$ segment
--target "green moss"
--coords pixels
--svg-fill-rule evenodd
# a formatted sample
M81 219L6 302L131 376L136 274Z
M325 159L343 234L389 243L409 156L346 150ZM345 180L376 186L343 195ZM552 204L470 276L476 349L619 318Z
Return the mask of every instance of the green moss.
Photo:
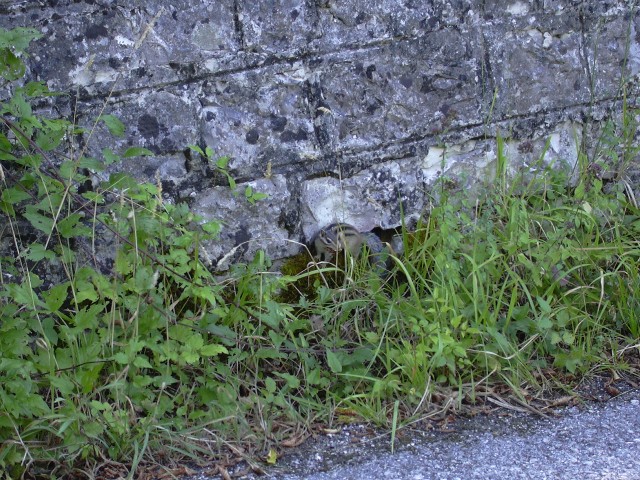
M302 296L311 299L316 298L316 285L320 275L312 271L317 270L313 264L314 260L307 251L303 252L288 259L284 262L280 270L282 274L293 279L281 291L277 296L276 301L288 304L297 304Z

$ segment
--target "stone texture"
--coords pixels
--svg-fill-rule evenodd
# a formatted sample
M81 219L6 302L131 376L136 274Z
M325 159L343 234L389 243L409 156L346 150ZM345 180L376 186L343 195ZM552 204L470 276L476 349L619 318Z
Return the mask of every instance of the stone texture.
M396 161L390 161L378 164L361 171L352 177L343 179L330 177L321 177L304 182L301 197L303 217L303 231L306 239L312 239L320 227L333 223L342 222L351 224L362 231L369 231L377 227L388 229L398 226L401 222L401 211L406 213L407 218L414 216L423 210L423 181L420 170L416 170L417 158Z
M221 154L233 152L231 166L235 174L244 180L260 176L269 161L276 170L287 170L289 161L278 154L290 151L300 155L311 155L317 148L312 121L309 117L304 86L308 75L308 69L301 63L296 63L287 68L266 67L225 76L203 86L199 98L201 106L199 123L201 127L201 137L205 143Z
M75 119L93 133L84 139L90 155L100 156L104 147L119 152L132 145L150 149L154 156L128 159L109 168L129 171L143 181L161 179L167 200L188 201L195 211L224 222L221 242L208 246L212 262L250 259L259 247L275 258L292 254L321 227L333 221L347 221L364 230L395 228L402 218L418 218L433 199L432 185L443 176L465 188L495 173L496 135L504 137L511 171L536 170L538 162L573 165L579 143L597 141L598 123L621 111L621 98L635 99L640 61L640 17L626 0L402 0L288 0L245 2L239 0L106 2L61 0L0 2L1 27L31 26L40 29L45 36L34 44L28 75L68 94L51 100L54 111ZM208 161L188 149L188 145L210 146L217 156L230 156L229 169L240 185L234 195L225 178ZM119 116L127 126L125 137L115 140L95 118L102 112ZM270 196L252 206L243 196L246 185Z
M281 258L295 254L300 250L300 246L289 240L289 232L278 224L284 223L280 217L282 207L289 204L291 196L283 176L275 175L268 179L261 179L238 185L235 195L228 187L215 187L198 192L193 203L193 210L206 218L214 218L220 220L223 225L220 241L206 245L209 259L218 269L226 268L235 261L252 258L258 250L264 250L272 258ZM243 198L246 187L250 187L255 191L269 195L267 199L252 204Z
M360 52L343 53L326 61L316 81L324 101L322 115L330 115L334 127L325 134L334 141L336 153L343 155L353 152L383 148L387 145L436 134L446 129L480 122L481 83L474 75L479 70L478 55L468 38L453 30L442 30L411 41L401 41Z

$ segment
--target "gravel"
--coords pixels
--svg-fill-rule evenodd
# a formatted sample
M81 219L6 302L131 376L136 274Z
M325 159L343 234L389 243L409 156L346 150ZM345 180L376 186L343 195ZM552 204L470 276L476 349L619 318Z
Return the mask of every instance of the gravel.
M557 417L545 418L524 415L484 416L456 421L448 433L436 431L403 430L402 436L396 440L395 453L390 453L390 435L376 435L372 429L363 425L346 427L340 434L320 437L310 440L279 459L276 466L268 468L266 475L239 477L244 479L313 480L407 479L412 480L560 479L640 480L640 391L631 391L609 402L562 409ZM211 478L199 476L200 480Z

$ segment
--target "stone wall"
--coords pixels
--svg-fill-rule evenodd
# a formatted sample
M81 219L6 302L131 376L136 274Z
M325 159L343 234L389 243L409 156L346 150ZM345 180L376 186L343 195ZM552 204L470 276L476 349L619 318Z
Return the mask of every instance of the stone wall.
M160 176L167 200L187 200L196 212L225 222L221 242L210 247L213 259L250 258L259 247L277 259L297 252L320 226L343 220L365 230L398 226L401 208L406 216L418 216L428 204L434 182L443 175L466 187L475 178L491 175L496 155L496 133L506 138L513 171L533 165L550 139L544 162L575 163L579 144L589 137L590 127L620 107L621 79L633 79L640 68L640 18L630 0L283 0L263 1L233 0L0 1L0 23L3 27L30 26L43 31L43 38L34 43L29 75L68 95L55 99L55 111L88 126L100 112L117 115L127 126L126 137L114 140L100 123L85 140L91 154L100 157L104 147L119 151L132 144L153 150L155 156L129 159L117 167L148 181ZM233 195L222 177L203 158L187 149L189 144L212 147L217 155L232 157L229 166L242 192L247 185L270 196L252 206L242 195Z

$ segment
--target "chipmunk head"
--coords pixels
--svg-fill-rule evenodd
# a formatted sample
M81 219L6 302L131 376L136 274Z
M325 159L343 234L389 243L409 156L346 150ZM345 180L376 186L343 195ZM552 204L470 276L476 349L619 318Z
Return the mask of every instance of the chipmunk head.
M345 251L354 256L358 255L361 249L364 239L362 235L356 228L351 225L342 223L334 223L320 230L316 236L314 243L317 255L323 260L327 257L332 256L339 252Z

